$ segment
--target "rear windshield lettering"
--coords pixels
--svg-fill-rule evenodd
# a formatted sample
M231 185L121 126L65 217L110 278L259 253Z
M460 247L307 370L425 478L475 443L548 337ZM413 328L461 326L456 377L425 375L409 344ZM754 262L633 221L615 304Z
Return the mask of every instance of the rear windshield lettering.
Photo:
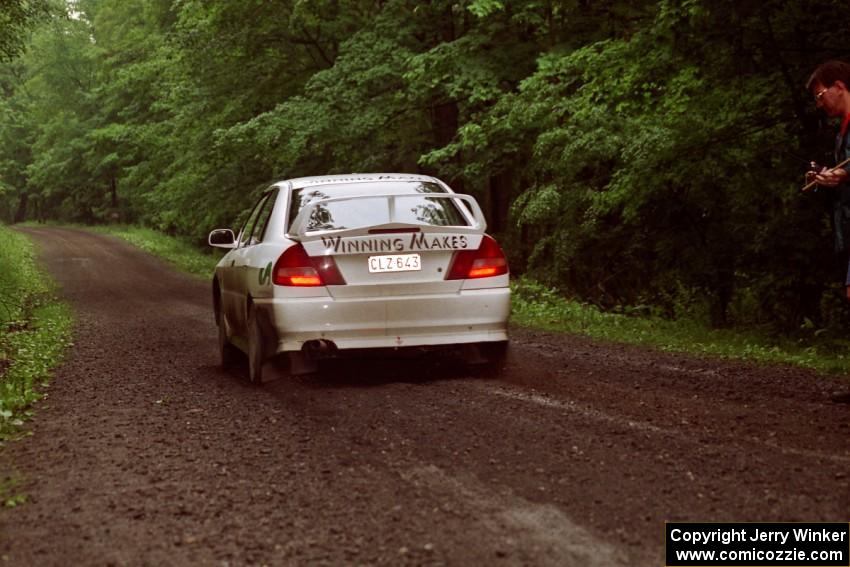
M462 235L436 236L430 236L420 233L412 235L410 240L409 249L414 250L445 250L464 249L468 247L468 240L466 236Z
M399 252L407 250L419 251L436 250L449 250L466 249L469 245L467 235L444 235L436 236L419 233L412 234L407 242L401 237L390 238L344 239L340 236L320 237L326 251L336 254L375 253L388 252Z
M321 238L326 250L344 254L357 253L398 252L404 250L404 242L402 238L390 238L359 240L344 240L339 236L334 237L323 237Z

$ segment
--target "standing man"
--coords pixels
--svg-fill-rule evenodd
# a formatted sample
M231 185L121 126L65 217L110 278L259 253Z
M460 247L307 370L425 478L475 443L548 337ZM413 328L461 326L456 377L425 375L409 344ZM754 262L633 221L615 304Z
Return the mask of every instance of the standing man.
M850 89L850 64L835 60L825 62L816 68L805 86L813 96L817 107L830 117L842 119L840 129L836 137L834 158L836 165L850 157ZM807 176L807 182L815 181L819 186L828 188L832 193L832 220L835 242L835 250L847 259L850 252L850 163L833 170L825 167L818 172L810 172ZM839 403L850 403L850 391L833 395L832 400ZM848 264L845 280L845 297L850 301L850 264Z

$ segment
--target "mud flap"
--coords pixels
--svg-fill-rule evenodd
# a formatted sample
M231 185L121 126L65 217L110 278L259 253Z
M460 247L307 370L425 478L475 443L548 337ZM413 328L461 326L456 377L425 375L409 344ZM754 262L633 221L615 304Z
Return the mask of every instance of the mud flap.
M263 339L263 352L271 356L276 353L278 340L276 329L273 323L273 316L268 309L261 308L255 304L254 307L257 319Z

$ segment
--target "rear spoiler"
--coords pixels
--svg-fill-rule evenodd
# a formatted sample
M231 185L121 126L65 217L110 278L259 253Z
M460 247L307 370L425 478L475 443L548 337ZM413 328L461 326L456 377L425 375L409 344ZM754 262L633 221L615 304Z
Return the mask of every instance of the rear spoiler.
M323 230L308 230L309 220L314 210L320 205L337 202L365 199L385 198L389 203L389 223L381 227L426 227L439 231L449 228L444 226L420 225L414 225L407 223L399 223L394 220L396 207L394 202L399 198L419 197L460 200L464 205L457 208L471 224L467 226L452 226L452 230L475 233L483 233L486 229L486 221L479 205L475 199L469 195L450 193L427 193L415 192L400 194L374 194L328 198L310 203L301 209L291 224L287 237L294 238L303 238L307 233L330 232ZM337 234L343 232L350 233L363 232L374 226L351 229L333 230Z

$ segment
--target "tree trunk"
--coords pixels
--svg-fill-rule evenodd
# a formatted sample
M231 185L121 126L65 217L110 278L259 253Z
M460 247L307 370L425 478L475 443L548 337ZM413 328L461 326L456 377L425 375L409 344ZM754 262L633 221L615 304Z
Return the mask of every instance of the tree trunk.
M459 110L457 102L453 100L438 100L443 95L437 95L431 111L433 131L437 147L446 147L454 138L459 128ZM456 39L454 16L451 3L447 3L445 7L439 32L442 42L450 42ZM452 179L452 186L461 193L464 189L462 179ZM460 158L456 157L454 161L459 164Z
M110 180L111 200L111 207L114 209L118 209L117 181L117 177L113 175Z
M454 101L450 101L435 104L432 108L432 124L437 147L444 147L452 141L458 130L459 112L457 103ZM455 178L451 180L452 187L459 192L464 192L464 186L462 178ZM456 156L452 159L456 164L460 164L462 160L460 156Z
M20 196L18 207L13 222L17 223L25 221L27 216L28 194L22 193Z
M459 112L457 104L454 100L446 102L437 103L433 108L433 123L436 142L438 147L443 147L449 144L456 134L458 127Z
M506 228L510 201L511 177L508 172L502 172L489 178L489 193L488 197L489 205L489 230L497 233L502 231Z
M734 292L734 276L732 271L727 268L722 268L718 270L715 288L710 300L710 310L711 324L713 328L724 328L728 327L728 308L731 302Z

